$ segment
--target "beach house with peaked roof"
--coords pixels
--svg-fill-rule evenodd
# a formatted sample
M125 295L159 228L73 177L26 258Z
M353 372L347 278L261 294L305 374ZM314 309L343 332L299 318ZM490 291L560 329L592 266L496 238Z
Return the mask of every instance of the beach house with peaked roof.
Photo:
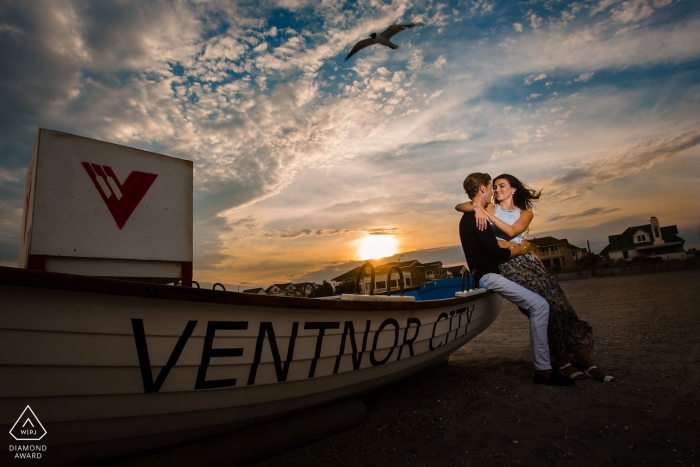
M679 259L686 259L686 254L683 247L685 240L677 236L678 230L676 225L661 227L657 217L650 217L650 224L628 227L622 234L609 236L609 244L599 253L610 260L631 260L635 258L660 258L664 260Z
M259 287L257 288L243 290L243 293L254 294L263 295L267 295L265 291L265 289Z

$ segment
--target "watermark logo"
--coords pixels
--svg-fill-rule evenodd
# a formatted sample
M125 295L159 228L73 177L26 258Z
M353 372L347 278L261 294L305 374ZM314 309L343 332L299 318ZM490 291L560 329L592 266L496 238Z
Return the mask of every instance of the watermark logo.
M40 441L47 433L40 421L28 405L13 426L9 432L17 441Z
M111 167L86 162L82 162L83 166L112 215L119 229L123 228L129 218L150 188L158 175L133 170L124 181L120 182Z

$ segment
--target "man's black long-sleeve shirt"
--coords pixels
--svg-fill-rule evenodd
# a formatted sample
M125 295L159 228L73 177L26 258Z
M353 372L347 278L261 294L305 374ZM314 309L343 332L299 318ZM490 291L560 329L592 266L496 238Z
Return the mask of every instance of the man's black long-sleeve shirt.
M510 250L506 248L500 248L491 225L484 231L481 231L476 227L475 212L468 212L463 214L462 218L459 225L459 233L463 249L470 271L477 270L481 276L490 273L500 274L498 270L498 263L506 260L510 258Z

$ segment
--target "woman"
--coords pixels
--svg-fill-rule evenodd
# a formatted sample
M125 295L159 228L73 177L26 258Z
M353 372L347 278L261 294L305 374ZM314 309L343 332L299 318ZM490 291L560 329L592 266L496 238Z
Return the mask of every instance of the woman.
M605 382L620 382L614 377L603 373L592 361L589 354L593 347L592 327L586 322L579 319L555 278L549 274L537 257L533 255L520 255L500 265L499 270L504 277L544 297L550 306L550 315L548 329L548 336L551 358L560 368L562 373L573 380L586 379L587 376ZM462 212L476 211L477 226L483 230L489 220L500 231L497 235L500 245L505 248L521 244L533 218L532 203L540 198L541 193L528 188L514 176L504 173L493 180L495 205L489 204L485 209L468 202L457 205L455 209ZM574 366L568 360L571 353L579 364ZM583 371L577 371L581 364Z

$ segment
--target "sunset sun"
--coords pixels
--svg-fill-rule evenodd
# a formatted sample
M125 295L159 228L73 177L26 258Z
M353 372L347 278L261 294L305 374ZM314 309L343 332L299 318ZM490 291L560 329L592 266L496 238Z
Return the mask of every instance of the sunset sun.
M392 235L369 235L360 240L360 246L358 250L358 255L362 260L375 259L394 255L397 250L397 239Z

